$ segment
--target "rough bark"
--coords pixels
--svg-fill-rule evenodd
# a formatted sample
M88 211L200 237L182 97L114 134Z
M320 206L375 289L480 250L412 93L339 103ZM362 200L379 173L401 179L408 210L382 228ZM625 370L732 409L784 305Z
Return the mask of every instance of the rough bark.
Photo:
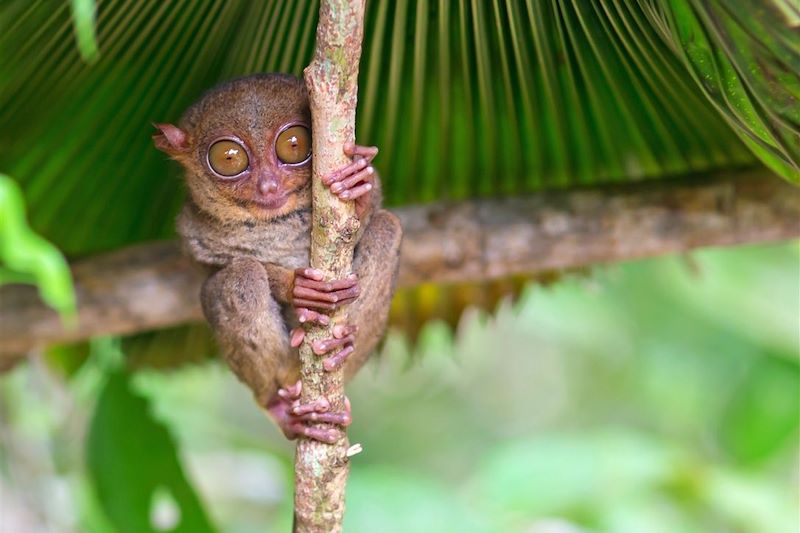
M310 263L312 267L323 271L328 279L340 279L350 274L359 225L352 202L341 202L322 184L322 177L346 166L349 162L343 152L343 144L355 142L355 120L358 72L363 34L364 0L321 0L314 57L304 73L311 108L313 139L313 207ZM303 438L298 441L295 460L295 498L294 529L298 532L341 532L345 502L345 487L349 466L347 436L343 431L343 437L333 445ZM314 355L310 347L312 341L332 337L332 324L346 322L345 309L336 313L328 327L314 326L308 331L300 352L303 402L308 403L326 397L335 411L345 410L343 368L327 373L322 366L322 358Z
M439 283L487 280L688 251L695 248L800 238L800 190L762 169L699 176L673 181L543 193L526 197L407 207L392 211L400 217L405 229L398 286L409 287L425 282ZM178 242L171 241L138 245L78 261L72 265L78 304L78 328L65 330L56 313L41 303L33 287L13 285L0 287L0 354L20 354L42 345L83 340L95 335L122 335L202 320L198 296L203 277L181 254Z

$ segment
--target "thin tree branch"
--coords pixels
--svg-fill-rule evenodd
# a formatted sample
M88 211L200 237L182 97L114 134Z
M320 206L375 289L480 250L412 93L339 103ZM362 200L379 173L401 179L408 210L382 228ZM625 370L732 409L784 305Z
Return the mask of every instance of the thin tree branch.
M322 183L322 178L349 164L343 152L344 144L355 142L355 122L358 70L361 53L365 0L321 0L314 57L304 73L311 108L313 139L313 208L310 259L311 267L323 271L327 279L342 279L351 273L353 256L360 225L352 202L339 201ZM301 533L341 531L344 514L346 480L349 469L347 433L342 432L342 438L333 445L302 437L298 441L295 460L295 493L294 530ZM300 352L303 404L326 398L334 411L345 411L343 367L330 372L324 370L321 359L312 352L311 345L313 341L332 337L332 324L346 322L346 309L335 313L329 326L312 326L306 333Z
M398 286L409 287L424 283L450 283L487 280L688 251L701 246L722 246L800 238L800 188L787 184L763 168L695 176L677 180L543 193L525 197L409 207L394 210L405 227ZM48 344L78 341L97 335L123 335L203 320L198 296L205 274L195 269L182 255L177 241L141 244L78 261L72 267L78 302L78 328L66 331L56 313L42 304L33 286L8 285L0 288L0 354L19 354Z

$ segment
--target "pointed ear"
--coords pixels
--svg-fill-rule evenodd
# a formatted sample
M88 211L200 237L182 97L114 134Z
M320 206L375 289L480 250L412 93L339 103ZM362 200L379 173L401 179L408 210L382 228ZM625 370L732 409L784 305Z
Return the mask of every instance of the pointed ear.
M186 153L189 149L188 134L183 130L171 124L165 124L155 123L152 125L160 131L152 136L156 148L164 152L173 157Z

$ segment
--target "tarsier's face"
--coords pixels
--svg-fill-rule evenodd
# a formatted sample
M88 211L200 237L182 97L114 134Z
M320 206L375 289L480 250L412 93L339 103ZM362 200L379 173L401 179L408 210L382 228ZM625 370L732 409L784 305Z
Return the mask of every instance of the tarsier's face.
M186 168L189 191L198 207L224 221L236 222L271 219L307 206L310 200L311 144L310 119L305 89L300 81L292 77L271 75L241 79L220 87L207 94L186 112L179 126L159 125L161 133L155 136L156 145L177 160Z
M289 196L307 184L311 152L311 138L309 125L301 122L290 121L267 133L269 137L259 142L254 140L249 143L234 132L225 133L203 145L199 151L206 171L221 193L243 207L256 213L260 210L279 210L288 202Z

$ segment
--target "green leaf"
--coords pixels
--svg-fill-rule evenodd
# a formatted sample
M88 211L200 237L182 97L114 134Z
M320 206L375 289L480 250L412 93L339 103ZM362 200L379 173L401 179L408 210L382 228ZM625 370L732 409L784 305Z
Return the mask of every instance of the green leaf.
M667 2L651 2L649 13L662 30L662 35L680 55L699 87L751 150L765 163L787 179L800 183L800 50L797 27L798 7L793 9L781 0L740 0L736 2L687 0L671 0Z
M733 394L722 423L721 432L721 440L726 450L739 462L750 465L754 465L773 456L775 452L788 444L797 433L800 422L800 405L798 401L798 392L800 388L800 366L794 361L772 357L763 357L748 374Z
M43 350L43 360L47 363L50 370L67 378L70 378L80 371L84 364L89 358L91 351L91 346L89 342L79 342L79 343L56 345L52 345Z
M167 428L152 417L147 401L132 391L128 377L125 373L117 371L111 374L98 400L87 439L87 461L89 473L101 505L111 522L119 531L141 533L163 531L200 533L215 531L184 472L179 460L175 443Z
M498 0L491 2L414 1L368 3L360 86L358 139L382 147L376 163L383 178L388 205L474 197L521 195L546 188L657 178L749 164L755 161L698 86L644 8L647 3ZM183 200L178 167L151 146L152 121L176 121L191 102L220 80L261 71L286 71L299 74L311 56L318 5L316 0L248 2L244 1L104 2L97 4L97 41L104 54L89 68L74 47L69 6L11 0L0 4L0 128L0 165L19 176L29 202L32 225L69 254L82 255L142 240L174 236L174 217Z
M95 32L95 4L94 0L71 0L72 14L76 37L79 50L83 59L89 63L94 63L98 57L98 50Z
M59 250L31 230L26 223L23 196L17 184L7 176L0 174L0 248L0 283L36 283L43 301L67 317L75 314L75 301L69 268Z

